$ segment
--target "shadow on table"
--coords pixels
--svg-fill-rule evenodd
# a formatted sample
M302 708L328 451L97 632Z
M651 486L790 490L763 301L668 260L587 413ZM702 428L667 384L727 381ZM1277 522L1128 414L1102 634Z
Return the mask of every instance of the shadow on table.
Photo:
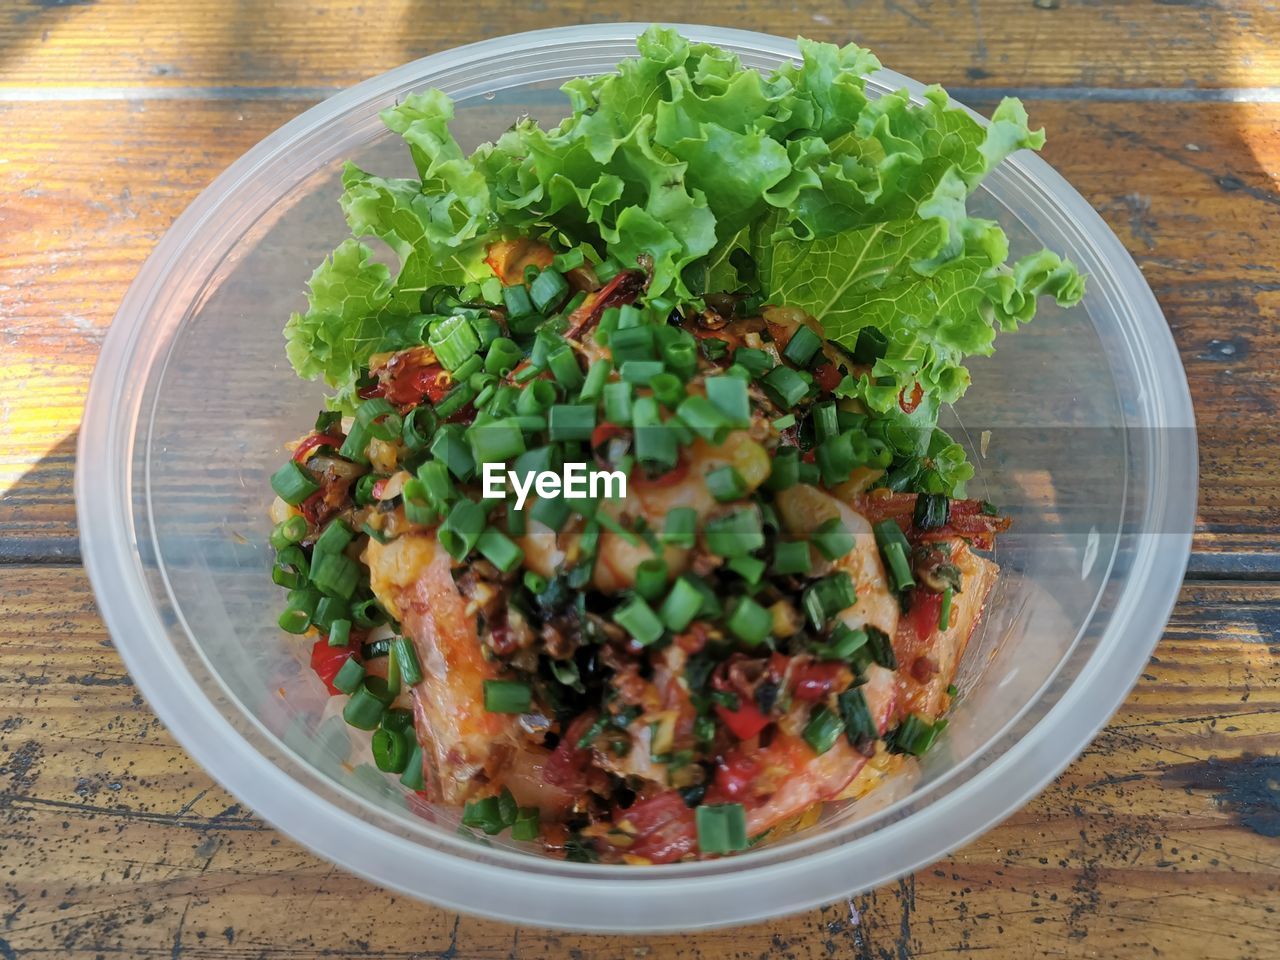
M70 433L49 450L18 479L7 486L0 480L0 563L55 563L78 562L80 558L74 497L74 479L78 430Z

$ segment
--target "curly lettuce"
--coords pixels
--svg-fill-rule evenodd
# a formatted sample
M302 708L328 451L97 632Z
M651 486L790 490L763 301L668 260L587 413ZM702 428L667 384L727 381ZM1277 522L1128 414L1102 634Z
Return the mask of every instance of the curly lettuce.
M303 378L323 377L337 392L336 405L349 406L358 372L375 352L398 347L421 331L418 298L434 285L481 281L493 275L482 259L489 242L516 234L553 236L650 273L646 297L655 306L697 303L706 292L739 292L800 308L815 316L831 339L853 349L863 329L877 329L884 345L868 373L845 381L841 390L888 418L900 417L903 397L920 394L911 419L921 457L942 442L932 435L939 405L957 400L969 383L965 357L992 352L996 334L1032 319L1040 295L1070 306L1083 296L1084 281L1073 264L1046 250L1009 262L1007 237L996 223L969 216L966 201L988 171L1012 152L1044 145L1018 100L1005 99L984 125L934 87L916 104L904 92L868 97L865 78L880 65L868 51L799 39L800 59L768 75L743 67L735 56L714 46L691 42L670 28L651 27L637 41L638 56L620 63L616 72L567 82L571 114L551 130L524 118L496 140L466 154L449 131L454 106L439 90L416 94L381 114L386 125L406 140L418 177L389 180L348 165L341 202L353 235L312 275L308 310L293 316L286 328L289 359ZM374 261L362 237L384 241L400 263L395 270ZM953 450L947 449L948 476L963 481Z

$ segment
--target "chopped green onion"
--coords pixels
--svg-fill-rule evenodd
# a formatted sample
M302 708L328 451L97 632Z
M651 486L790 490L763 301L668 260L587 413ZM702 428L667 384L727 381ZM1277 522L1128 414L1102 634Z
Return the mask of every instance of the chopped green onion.
M319 490L320 486L303 467L291 460L272 475L270 483L273 490L284 502L295 506L301 503Z
M344 458L353 462L364 464L369 462L366 453L372 436L368 428L357 421L354 421L339 450L339 455Z
M315 611L312 617L312 624L318 628L322 633L328 634L334 621L350 618L350 610L348 602L340 598L325 596L317 603Z
M600 263L595 265L594 269L598 280L603 284L614 278L619 273L625 269L618 261L611 257L607 257Z
M775 452L771 462L771 473L765 484L770 491L778 492L787 489L799 482L800 476L800 452L797 447L779 447Z
M768 610L749 597L742 596L729 604L726 626L728 630L749 646L757 646L767 640L772 631L772 616Z
M664 632L663 623L643 598L636 596L616 611L613 618L616 623L624 629L642 646L648 646L661 638Z
M499 680L484 680L483 685L484 710L492 713L513 714L523 714L530 710L532 699L532 692L529 685L521 681Z
M520 807L516 818L511 827L511 838L516 841L526 842L536 840L540 831L539 816L539 807Z
M861 364L872 365L879 359L884 358L888 345L887 336L879 329L873 326L868 326L860 329L854 346L853 355L855 361Z
M525 416L543 414L556 402L556 390L551 382L544 380L535 380L528 384L521 392L516 403L516 413Z
M537 310L546 315L552 313L564 300L569 292L569 285L561 273L556 269L549 267L543 269L529 287L529 296Z
M403 490L403 506L406 520L413 524L425 526L433 526L438 522L445 505L437 507L427 502L419 493L423 485L418 481L412 479L405 482Z
M878 738L879 732L861 688L855 687L840 694L837 699L847 738L851 745L858 746L860 741L873 741Z
M423 756L421 746L417 743L415 738L412 744L411 751L405 769L400 778L400 783L411 790L420 791L425 788Z
M373 730L377 728L386 709L393 699L386 681L381 678L373 676L366 676L363 681L352 693L343 711L344 720L351 726L364 730Z
M703 604L702 594L686 577L679 577L671 588L660 609L661 618L666 627L673 632L681 632L698 616Z
M320 592L311 587L298 587L288 592L285 609L278 619L278 626L287 632L299 635L305 633L311 624L312 617L321 598Z
M660 538L663 543L685 548L692 548L696 542L697 511L691 507L676 507L668 511L665 522L663 531Z
M751 554L762 547L765 542L759 514L755 509L743 508L726 515L714 518L708 521L705 528L705 535L708 548L715 554L726 558Z
M526 451L523 432L512 419L506 419L472 425L467 432L473 459L477 464L492 463L501 463L518 456Z
M789 575L805 575L809 573L812 565L809 545L805 542L795 541L781 541L775 543L772 570L776 575L784 576Z
M907 558L911 548L898 524L893 519L887 519L873 525L874 535L886 565L889 569L895 591L902 591L914 585L910 564Z
M548 431L551 440L556 442L565 441L584 441L590 439L596 425L596 407L592 404L575 405L565 404L556 404L550 408L548 418Z
M820 706L812 712L810 719L803 732L803 738L817 754L822 755L834 746L844 729L843 721L825 706Z
M941 631L946 631L950 625L951 612L953 599L953 587L947 587L943 592L939 612L938 629Z
M652 361L656 358L653 327L646 325L623 329L621 325L610 337L609 344L613 365L619 369L628 362L643 362Z
M624 381L614 381L606 384L603 389L603 403L605 418L607 422L620 426L628 426L632 420L632 386Z
M313 556L311 576L312 583L325 594L348 599L352 597L359 582L360 567L343 553Z
M272 547L278 551L284 550L291 545L296 544L305 538L309 528L306 519L299 515L293 515L273 528L269 540Z
M726 341L716 338L700 338L699 345L703 355L709 360L714 362L723 358L727 353L729 345Z
M571 512L571 507L564 499L558 497L554 498L539 499L530 510L531 518L554 531L559 531L567 520Z
M388 617L375 597L370 597L352 605L351 611L354 624L364 629L369 629L386 622Z
M519 567L524 558L524 551L505 534L491 525L483 531L476 543L476 547L481 554L503 573L510 573Z
M719 618L723 612L723 606L717 594L705 580L692 573L685 573L682 578L698 591L702 597L702 605L697 615L699 618L714 619Z
M349 645L351 624L350 619L339 618L331 621L329 627L327 643L329 647L344 647Z
M326 433L333 427L337 427L341 424L342 417L341 412L334 410L323 410L318 414L313 428L316 433Z
M856 463L853 447L853 432L846 432L819 444L815 449L815 459L824 483L829 486L834 486L848 479Z
M426 448L438 424L437 419L431 407L424 405L415 408L403 418L401 438L406 448L412 452Z
M385 476L371 473L360 477L356 483L353 496L357 505L366 506L374 503L373 489L375 485L386 478ZM406 420L406 425L410 422Z
M576 353L573 348L566 344L551 352L547 359L547 365L557 383L567 392L579 390L585 381L585 378L579 365Z
M428 338L428 345L432 348L441 364L446 370L455 371L480 349L480 341L468 319L464 316L456 314L445 318L436 324Z
M536 596L547 590L549 583L546 578L530 570L526 570L523 575L523 583L526 589Z
M662 421L656 399L652 397L640 397L633 403L634 445L636 457L642 461L669 468L674 467L678 459L678 447L676 435L669 426Z
M822 344L821 338L807 326L799 326L782 352L782 358L799 367L807 367L821 348Z
M335 688L346 694L352 694L362 682L365 676L365 668L353 657L348 657L334 677L332 683Z
M475 829L479 829L492 836L498 834L507 826L501 812L499 798L495 796L489 796L465 804L461 821L463 825Z
M662 596L666 590L668 573L667 565L661 558L652 557L643 561L636 567L635 576L635 589L646 601L653 602Z
M506 376L519 363L523 356L523 352L513 340L505 337L499 337L490 344L485 360L485 369L488 373L500 376Z
M746 831L746 818L745 809L741 803L704 804L695 808L695 818L700 852L704 854L726 854L748 848L749 842Z
M741 379L725 376L714 376L705 379L704 384L707 399L723 416L730 426L744 429L750 425L750 404L746 385Z
M819 442L827 440L839 434L840 430L839 426L838 413L835 403L830 401L813 406L812 413L816 438Z
M423 463L417 470L417 479L421 484L427 501L438 508L442 508L450 501L456 497L457 492L451 479L446 465L437 459Z
M913 712L905 718L887 740L894 751L920 756L927 752L948 724L944 718L933 723Z
M620 375L624 381L635 385L650 386L655 377L663 373L665 368L661 362L645 360L629 360L622 363L619 369Z
M772 425L779 433L795 426L798 421L794 413L788 413L773 420Z
M741 499L746 496L747 492L746 482L738 471L731 465L724 465L707 473L705 477L707 488L718 502L725 503Z
M455 560L462 560L475 546L486 525L486 516L484 507L477 502L464 498L455 503L445 520L437 530L437 540Z
M872 659L877 664L888 669L897 669L897 661L891 638L883 631L875 627L867 626L865 630L868 636L868 644Z
M868 632L863 629L853 629L842 622L837 622L831 632L831 639L829 643L824 645L815 645L814 650L822 659L848 661L860 650L867 645L869 638Z
M534 316L537 312L529 295L528 288L521 284L503 287L502 296L509 320L519 320Z
M767 564L762 560L749 556L742 556L733 558L727 562L726 567L736 573L753 586L759 584L767 568Z
M803 591L801 602L814 629L821 630L830 618L854 605L857 599L850 575L846 572L839 571L813 583Z
M451 473L461 481L466 482L474 476L476 465L469 445L462 437L462 429L455 425L446 425L438 431L431 445L430 451L433 458L444 463Z
M382 727L375 731L371 740L371 747L376 767L383 772L399 774L405 770L411 756L410 740L403 733Z
M309 577L310 566L306 556L300 547L292 545L280 550L277 554L272 571L272 580L277 585L292 589L305 586Z
M465 406L473 400L477 392L467 382L459 382L435 407L435 411L441 419L446 420L462 411Z
M327 553L340 553L348 546L354 537L353 531L340 519L335 519L329 523L316 539L313 545L313 557Z
M739 347L735 352L733 358L734 364L745 368L752 378L759 378L776 366L773 356L767 351L755 348Z
M937 494L921 493L917 497L913 513L913 525L919 530L929 530L938 528L946 525L950 518L950 500L945 494Z
M627 329L639 327L644 323L644 312L632 304L625 304L617 308L618 312L617 329Z
M730 430L730 424L723 412L706 397L692 395L684 398L676 409L677 416L692 430L709 443L718 445L724 442Z
M674 410L685 396L685 389L681 379L672 373L661 372L651 378L649 384L655 396L666 408Z
M607 359L602 358L592 362L589 368L578 398L580 402L594 402L600 398L607 382L612 369L612 363Z
M424 676L413 643L407 636L397 636L392 641L391 646L396 656L401 678L405 685L411 686L421 682Z
M585 256L581 247L576 247L554 256L552 262L552 267L561 272L566 273L583 265L585 261Z
M958 687L953 683L946 688L946 695L951 698L955 698L959 692Z
M776 366L761 378L761 385L769 397L784 411L796 406L809 392L809 384L800 374L788 367Z
M840 517L834 517L819 526L813 536L814 544L826 559L834 561L849 554L853 550L855 543L855 537L844 528Z

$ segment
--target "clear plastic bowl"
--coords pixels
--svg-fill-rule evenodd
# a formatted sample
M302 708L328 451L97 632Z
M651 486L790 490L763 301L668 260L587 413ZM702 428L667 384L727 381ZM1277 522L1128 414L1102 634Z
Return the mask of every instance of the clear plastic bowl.
M485 846L457 835L451 810L410 809L398 784L368 767L298 652L299 644L274 626L281 598L269 579L268 477L282 457L283 444L308 427L320 402L321 388L297 381L285 361L280 330L315 265L347 234L336 200L341 163L349 157L372 171L409 171L407 150L379 123L378 111L414 89L437 86L458 100L457 133L466 146L496 136L521 112L554 122L566 109L558 85L569 77L607 71L630 53L641 24L562 28L496 39L426 58L370 80L311 109L251 149L198 198L164 237L127 294L103 347L80 433L77 496L84 557L103 615L136 683L173 734L221 783L273 824L332 861L388 887L452 908L508 920L587 930L685 929L747 922L798 910L878 885L942 856L1012 812L1073 759L1121 702L1148 658L1172 607L1189 550L1196 472L1193 414L1182 368L1164 319L1142 276L1104 222L1062 178L1036 156L1020 154L1000 165L975 197L975 210L1005 224L1015 256L1043 245L1069 256L1090 276L1086 301L1070 311L1044 306L1038 319L973 367L974 384L951 425L975 440L991 431L972 492L997 502L1017 519L997 551L1005 575L960 673L961 696L948 732L915 773L899 777L863 801L827 811L818 827L732 858L654 868L565 863L500 840ZM748 32L686 25L686 35L734 50L748 66L767 69L797 55L792 41ZM872 78L871 93L923 87L886 69Z

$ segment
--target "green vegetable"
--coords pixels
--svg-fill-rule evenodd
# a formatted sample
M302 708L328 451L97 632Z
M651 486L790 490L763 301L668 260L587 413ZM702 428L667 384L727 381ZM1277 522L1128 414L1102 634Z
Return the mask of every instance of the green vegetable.
M886 411L919 383L930 427L939 403L956 400L969 381L961 363L967 355L989 353L997 329L1013 329L1033 316L1037 296L1050 295L1066 306L1080 300L1084 283L1073 265L1044 250L1007 264L1008 241L997 224L970 216L965 201L987 172L1011 152L1044 144L1017 100L1003 100L985 127L932 87L919 105L900 92L869 100L864 77L879 65L868 51L800 39L800 58L765 77L719 48L690 42L669 28L651 27L637 41L638 55L611 73L567 82L573 113L551 131L526 118L467 157L448 130L454 106L439 90L413 94L382 114L386 126L406 139L418 177L386 179L347 165L342 205L353 234L312 276L308 311L293 316L286 329L289 357L301 377L324 378L337 392L333 403L349 408L358 374L373 353L422 342L421 292L438 285L459 286L490 277L483 251L497 236L553 226L577 241L598 244L606 258L595 270L603 282L619 265L652 262L648 300L672 305L704 291L748 289L768 302L798 306L812 314L832 338L853 349L867 326L884 334L872 374L848 387L874 410ZM560 271L550 267L535 276L532 305L551 311L566 295ZM355 238L369 236L387 242L403 265L395 275ZM526 310L517 286L502 293L514 317ZM802 336L794 361L803 365L809 345Z

